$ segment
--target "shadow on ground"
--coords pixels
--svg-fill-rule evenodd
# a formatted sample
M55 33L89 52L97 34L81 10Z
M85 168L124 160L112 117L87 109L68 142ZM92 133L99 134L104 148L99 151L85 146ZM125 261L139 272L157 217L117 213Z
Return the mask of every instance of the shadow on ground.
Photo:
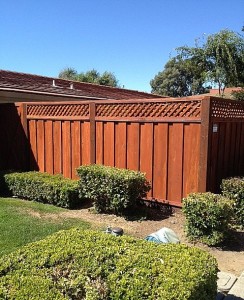
M129 221L147 220L156 221L160 221L164 220L168 218L172 215L174 211L172 207L168 204L164 203L153 202L145 201L141 201L134 210L127 212L125 216L125 219Z
M130 221L139 221L146 220L157 221L161 221L166 219L170 217L174 212L174 211L173 207L166 203L161 203L154 201L155 202L144 201L140 201L134 209L132 210L125 211L123 215L118 215L125 218L125 220ZM73 209L71 210L75 210L88 209L95 212L95 209L91 200L87 199ZM112 214L115 212L102 212L102 214Z
M225 243L224 242L222 246L221 244L221 249L227 251L240 251L238 252L244 251L244 231L239 230L235 231L233 231L235 230L231 231L228 238Z

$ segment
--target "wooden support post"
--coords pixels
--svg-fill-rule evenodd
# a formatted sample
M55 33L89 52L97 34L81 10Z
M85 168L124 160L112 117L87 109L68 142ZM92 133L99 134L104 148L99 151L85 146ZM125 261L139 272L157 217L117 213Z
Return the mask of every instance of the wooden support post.
M27 105L26 103L22 103L21 105L21 109L20 114L21 114L20 118L21 116L21 121L23 129L27 138L28 138L28 134L27 119Z
M207 190L207 185L208 163L209 141L210 120L211 121L210 117L211 109L211 98L209 97L205 97L202 99L201 114L201 121L200 152L199 162L198 179L198 192L206 192Z
M19 115L20 113L20 120L23 132L23 136L22 137L23 141L22 148L23 146L22 161L22 169L25 171L29 170L30 164L30 155L29 142L28 133L27 114L27 104L25 103L21 103L20 106Z
M91 102L89 106L90 110L90 162L91 164L95 164L96 160L96 129L95 118L96 110L95 103L93 102Z

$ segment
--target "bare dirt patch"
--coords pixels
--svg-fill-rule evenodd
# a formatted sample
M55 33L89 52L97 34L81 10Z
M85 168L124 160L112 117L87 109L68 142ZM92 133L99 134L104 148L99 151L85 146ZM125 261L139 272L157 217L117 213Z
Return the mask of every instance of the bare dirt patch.
M125 234L134 236L138 238L144 238L151 233L156 231L163 227L171 228L179 237L181 242L192 246L193 244L188 241L184 232L184 228L185 218L180 209L174 209L170 216L168 213L154 209L149 209L148 219L138 218L135 220L127 220L123 217L119 217L115 215L101 214L94 213L93 209L87 208L83 208L78 210L68 210L64 212L52 214L41 214L31 210L26 211L34 217L43 218L50 218L54 220L70 218L78 218L83 220L89 222L94 229L106 229L107 226L123 228ZM226 246L221 248L210 247L198 243L194 245L211 253L217 259L220 271L230 272L238 276L244 271L244 231L239 232L233 233L233 236Z

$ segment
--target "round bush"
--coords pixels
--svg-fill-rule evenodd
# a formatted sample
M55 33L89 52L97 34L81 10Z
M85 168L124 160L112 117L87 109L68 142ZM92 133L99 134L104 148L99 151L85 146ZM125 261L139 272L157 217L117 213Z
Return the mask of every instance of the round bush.
M17 300L24 299L72 299L76 300L81 299L93 300L100 299L149 299L153 300L158 299L173 300L177 299L206 300L215 299L216 295L217 265L216 260L209 254L202 250L184 245L166 244L159 245L154 243L125 236L117 237L102 232L88 231L83 231L78 228L66 231L61 231L41 241L30 244L0 260L0 299L13 299Z
M191 239L195 239L207 244L208 245L214 245L218 244L222 242L228 237L229 227L233 213L233 202L230 200L220 195L214 194L209 192L207 193L194 193L183 199L183 208L182 210L186 217L186 226L185 228L187 236Z
M234 207L233 205L234 215L234 221L235 225L240 226L238 227L244 228L244 177L233 177L235 178L224 179L222 182L221 187L223 195L228 198L234 201Z

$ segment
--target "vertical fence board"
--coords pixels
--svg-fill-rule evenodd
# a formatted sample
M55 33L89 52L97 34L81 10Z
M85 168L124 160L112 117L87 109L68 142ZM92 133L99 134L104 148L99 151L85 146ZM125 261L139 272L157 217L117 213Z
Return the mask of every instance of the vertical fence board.
M200 154L200 129L201 129L199 124L184 124L184 136L183 159L183 197L185 197L192 191L196 191L198 187L198 170Z
M90 102L89 107L90 122L89 123L90 129L89 127L90 135L90 164L95 164L96 162L96 123L95 119L96 111L96 107L94 102Z
M211 191L213 191L217 185L217 165L219 153L218 149L219 137L219 128L217 132L213 132L213 123L211 126L211 156L210 173L210 177L211 179L209 184L210 190Z
M110 166L114 166L114 122L105 122L104 125L104 164Z
M63 161L63 174L66 178L67 177L71 178L71 137L70 132L71 134L71 129L70 122L68 121L64 121L62 124L62 135L63 141L62 145Z
M182 198L182 171L183 159L182 155L183 151L183 124L176 124L178 123L169 125L169 135L168 170L168 192L167 199L170 201L175 202Z
M51 121L46 121L45 123L44 121L45 131L45 161L46 159L45 167L45 171L51 174L53 174L53 122Z
M82 164L85 165L89 165L90 163L90 126L89 122L83 122L82 125L82 160Z
M126 139L127 141L126 131L127 127L125 122L117 122L115 125L115 166L119 168L126 168L126 158L127 144Z
M241 153L240 154L241 137L241 125L243 124L239 123L236 123L236 137L235 146L234 163L234 172L233 170L234 176L237 169L238 171L240 161L240 157Z
M53 125L53 138L54 138L53 142L54 152L53 151L54 159L54 174L57 174L62 173L63 170L62 165L62 131L61 122L59 121L55 121Z
M225 177L229 177L228 176L230 172L229 168L230 170L229 161L230 157L231 139L231 123L227 123L226 125L225 132L225 144L224 159L223 172ZM212 161L212 158L211 159Z
M153 167L153 197L165 200L167 199L167 175L168 153L168 124L162 124L158 123L154 125L154 144Z
M81 143L80 122L78 121L73 121L75 122L71 122L71 132L72 150L72 155L71 153L72 159L72 178L78 178L76 171L77 170L75 169L81 165L81 154L80 156L81 148Z
M219 187L221 183L221 178L223 178L225 176L224 171L224 164L225 146L225 136L226 128L225 123L218 123L218 129L219 135L218 148L219 150L217 163L216 168L217 168L216 175L216 185Z
M44 125L44 121L42 120L38 120L37 123L37 154L38 152L37 158L39 169L42 172L46 171L45 170L45 139L44 134L45 136Z
M37 138L36 125L36 121L34 120L29 120L28 124L29 134L30 150L32 153L32 155L30 157L30 166L31 170L35 168L37 160Z
M128 123L127 128L127 168L134 170L139 170L139 124L137 123Z
M140 141L140 171L146 173L147 181L148 179L151 183L152 181L153 172L152 171L153 151L153 124L151 123L143 123L145 124L141 124L140 134L141 132ZM151 190L148 194L149 198L150 197L152 196L152 192ZM153 191L153 187L152 185L152 189Z
M103 122L96 122L96 164L103 164L104 160L103 159L104 148L103 133L104 132L103 127Z
M230 176L233 176L235 172L234 167L235 156L236 146L236 123L231 123L231 140L230 157L229 163L230 165Z
M240 176L244 176L244 122L242 122L241 127L241 131L242 129L241 133L240 148L240 160L239 164L238 173Z

